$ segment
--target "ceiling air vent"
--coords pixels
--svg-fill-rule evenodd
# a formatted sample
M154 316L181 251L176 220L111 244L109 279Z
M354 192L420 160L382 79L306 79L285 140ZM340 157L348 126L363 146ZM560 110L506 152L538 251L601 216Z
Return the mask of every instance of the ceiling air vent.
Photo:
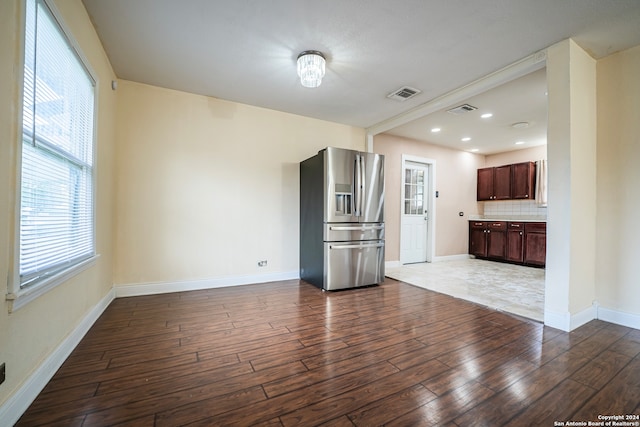
M456 115L467 113L476 110L478 108L468 104L463 104L448 110L446 111L453 114L458 114Z
M418 89L413 88L411 87L405 86L395 91L394 91L387 95L388 98L400 101L404 101L417 95L422 92Z

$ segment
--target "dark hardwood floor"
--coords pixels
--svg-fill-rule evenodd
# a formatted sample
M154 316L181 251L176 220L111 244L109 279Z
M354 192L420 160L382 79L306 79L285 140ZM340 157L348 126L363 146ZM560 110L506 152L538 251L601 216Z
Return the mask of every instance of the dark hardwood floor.
M338 426L493 426L554 425L554 421L599 421L598 415L640 415L640 331L595 320L569 334L454 298L388 279L382 286L327 293L303 282L291 281L114 300L20 420L18 426L182 426L310 426L315 425Z

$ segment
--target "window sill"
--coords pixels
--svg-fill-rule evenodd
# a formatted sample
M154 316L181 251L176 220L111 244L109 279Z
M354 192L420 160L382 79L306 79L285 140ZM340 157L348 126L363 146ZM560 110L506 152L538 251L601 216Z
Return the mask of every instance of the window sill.
M20 289L16 292L7 294L6 298L9 302L9 313L14 312L61 284L69 280L74 276L95 265L100 255L98 254L81 262L48 278L37 284L24 289Z

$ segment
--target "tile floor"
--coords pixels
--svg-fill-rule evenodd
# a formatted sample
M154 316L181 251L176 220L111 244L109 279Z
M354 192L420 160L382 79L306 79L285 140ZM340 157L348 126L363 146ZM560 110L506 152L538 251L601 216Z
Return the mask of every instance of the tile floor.
M408 264L386 269L386 276L398 280L417 286L481 304L488 307L522 316L539 321L543 321L545 273L544 269L495 262L477 259L465 259L430 263Z

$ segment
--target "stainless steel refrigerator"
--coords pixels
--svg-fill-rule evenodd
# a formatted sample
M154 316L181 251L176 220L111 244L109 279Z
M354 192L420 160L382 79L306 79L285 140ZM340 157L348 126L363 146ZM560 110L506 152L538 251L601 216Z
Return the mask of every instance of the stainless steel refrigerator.
M384 155L328 147L312 157L300 163L300 278L324 290L337 290L379 284L384 280Z

